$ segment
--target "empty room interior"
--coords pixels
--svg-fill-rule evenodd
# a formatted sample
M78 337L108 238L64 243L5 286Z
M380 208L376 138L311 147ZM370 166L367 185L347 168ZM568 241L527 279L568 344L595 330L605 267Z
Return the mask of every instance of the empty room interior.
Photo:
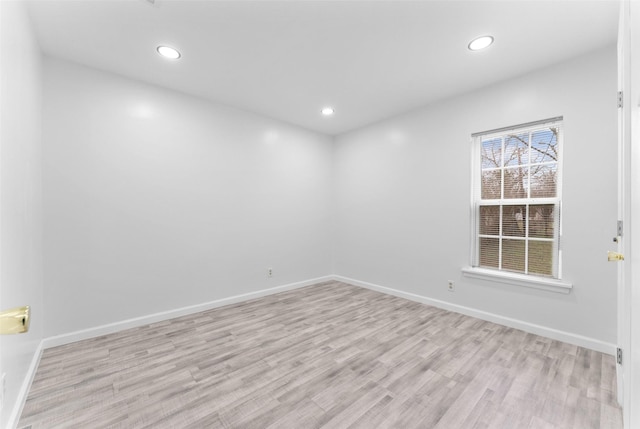
M632 286L640 274L634 213L640 209L638 123L638 39L640 6L632 1L354 1L0 0L0 242L0 428L640 428L640 291Z

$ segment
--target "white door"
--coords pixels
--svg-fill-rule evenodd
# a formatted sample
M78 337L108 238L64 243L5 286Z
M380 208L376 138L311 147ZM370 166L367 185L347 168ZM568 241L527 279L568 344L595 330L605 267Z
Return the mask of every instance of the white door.
M619 87L623 94L623 106L619 111L620 132L619 137L619 215L623 223L623 236L618 245L618 251L625 255L626 260L619 264L618 277L618 324L619 344L623 351L622 365L618 365L619 399L623 405L625 428L640 428L640 289L638 285L640 278L640 105L640 3L628 0L624 0L621 11L619 43Z
M619 98L618 103L618 218L623 230L614 240L618 243L615 250L625 255L624 246L627 241L624 232L624 222L627 217L624 211L628 209L625 196L628 167L626 163L628 158L626 142L628 138L625 131L625 109L621 107ZM628 349L629 338L628 321L629 312L625 304L625 271L627 263L619 261L617 273L617 286L618 318L617 322L618 346L623 350ZM623 96L626 85L625 81L627 62L626 52L629 47L627 35L627 5L621 4L621 10L617 49L618 55L618 97ZM624 366L619 363L616 365L618 402L624 406ZM611 225L613 231L618 226Z

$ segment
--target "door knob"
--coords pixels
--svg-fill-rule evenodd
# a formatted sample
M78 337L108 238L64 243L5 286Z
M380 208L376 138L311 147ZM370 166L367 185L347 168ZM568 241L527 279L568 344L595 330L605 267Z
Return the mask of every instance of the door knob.
M608 251L608 261L623 261L624 259L624 258L623 254L616 252L612 251Z
M7 310L0 312L0 334L4 335L7 334L11 334L24 333L28 331L30 323L30 306L24 306Z

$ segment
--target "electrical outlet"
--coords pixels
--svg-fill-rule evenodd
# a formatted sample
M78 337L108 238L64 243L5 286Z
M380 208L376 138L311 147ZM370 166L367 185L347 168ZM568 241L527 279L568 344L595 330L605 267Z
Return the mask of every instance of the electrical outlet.
M269 278L273 277L273 270L270 266L270 268L267 268L267 277Z
M455 285L453 281L449 280L448 282L448 286L447 286L449 291L452 292L455 290Z

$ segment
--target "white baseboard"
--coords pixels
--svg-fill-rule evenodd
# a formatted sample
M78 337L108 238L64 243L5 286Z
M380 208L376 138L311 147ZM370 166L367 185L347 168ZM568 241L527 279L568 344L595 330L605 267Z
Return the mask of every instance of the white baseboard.
M338 275L325 276L225 298L209 302L139 317L83 330L46 338L42 341L41 350L116 332L207 310L306 286L326 281L334 280L392 295L485 320L564 342L576 345L611 355L616 355L616 345L595 339L508 317L415 294L367 282Z
M451 311L510 327L556 340L561 341L593 350L615 356L616 352L616 345L580 335L558 330L551 328L479 310L403 291L337 275L332 275L332 279L376 291L429 305Z
M14 429L16 428L27 398L30 388L35 376L42 354L44 341L40 341L33 356L29 367L17 396L15 404L11 412L7 425L7 429Z
M113 323L51 337L47 338L43 340L43 346L45 349L96 337L128 329L146 325L212 309L277 293L307 286L326 281L333 280L332 276L324 276L299 282L292 283L248 293L229 297L209 302L148 315Z

